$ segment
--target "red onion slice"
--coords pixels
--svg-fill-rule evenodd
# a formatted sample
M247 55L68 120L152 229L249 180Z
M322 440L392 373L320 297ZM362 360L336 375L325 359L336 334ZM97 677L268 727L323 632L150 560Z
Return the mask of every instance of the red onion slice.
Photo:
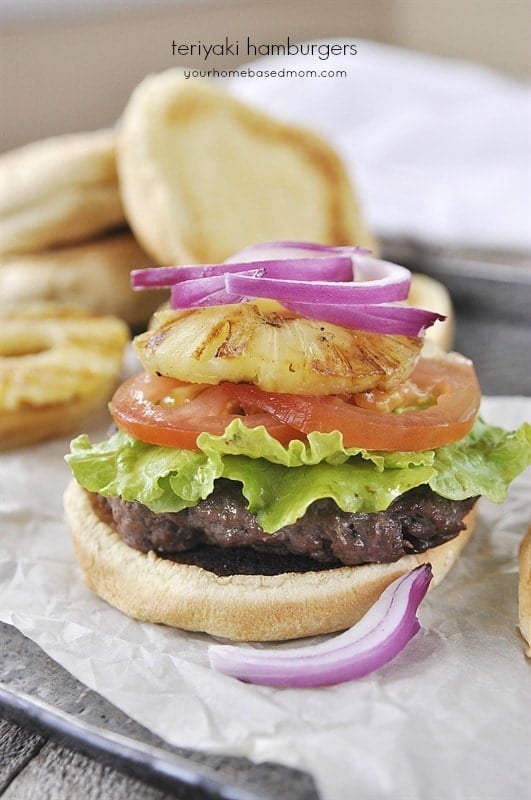
M259 259L261 268L266 269L270 278L288 278L294 280L308 280L313 278L321 280L340 281L352 281L353 267L350 256L334 254L320 257L304 258L295 257L269 260ZM249 270L249 264L256 262L239 260L235 262L217 264L195 265L183 265L168 267L151 267L131 271L131 284L134 289L161 287L170 287L180 282L191 280L205 279L216 276Z
M377 303L405 300L408 296L411 276L406 268L373 259L375 276L369 279L353 281L351 276L348 281L306 280L296 280L280 278L271 275L271 271L260 261L260 266L265 268L265 277L242 272L234 273L227 273L225 277L225 287L228 293L251 297L262 297L276 300L282 303L289 301L324 304Z
M182 281L173 285L171 291L171 307L177 309L183 309L223 304L232 304L240 302L242 298L236 295L228 293L225 288L224 275L216 275L209 277Z
M300 302L286 301L283 305L295 313L309 318L327 322L343 327L390 335L419 336L436 321L445 319L444 315L410 306L385 303L363 304L354 304L350 306L342 306L335 304Z
M210 663L213 669L246 682L277 687L316 687L332 685L363 677L393 660L420 629L417 613L418 608L428 590L432 577L431 564L423 564L391 583L373 606L359 622L347 631L318 644L280 650L243 648L233 645L210 645L208 649Z
M298 241L268 241L246 247L226 260L226 264L236 261L259 261L264 258L275 259L301 257L306 256L312 258L327 255L346 255L350 256L370 253L369 249L359 246L333 246L310 242Z
M444 319L443 315L396 303L406 299L409 291L411 275L407 268L367 255L366 249L355 247L334 247L313 243L290 241L260 243L244 249L224 263L151 268L133 271L130 278L133 288L171 287L171 307L179 309L236 303L246 299L262 297L277 301L296 314L345 327L383 334L411 336L419 336L437 320ZM250 263L260 268L255 271L249 271Z

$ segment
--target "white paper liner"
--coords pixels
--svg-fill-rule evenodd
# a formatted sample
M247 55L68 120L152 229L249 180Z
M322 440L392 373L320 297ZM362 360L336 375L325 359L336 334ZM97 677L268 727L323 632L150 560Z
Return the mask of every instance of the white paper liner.
M420 608L422 630L392 663L363 680L325 689L284 690L247 685L211 671L207 657L208 636L190 634L132 621L90 593L81 583L63 516L62 494L71 474L63 458L69 444L65 439L2 455L0 500L1 524L1 619L17 627L74 676L171 744L227 754L244 755L256 761L271 760L307 770L314 776L323 800L385 798L416 800L448 798L524 798L531 784L531 670L517 626L517 547L529 520L530 473L514 481L506 502L500 507L481 500L476 534L446 582L430 593ZM482 413L490 421L512 428L531 416L528 398L485 398ZM103 439L104 429L92 434Z

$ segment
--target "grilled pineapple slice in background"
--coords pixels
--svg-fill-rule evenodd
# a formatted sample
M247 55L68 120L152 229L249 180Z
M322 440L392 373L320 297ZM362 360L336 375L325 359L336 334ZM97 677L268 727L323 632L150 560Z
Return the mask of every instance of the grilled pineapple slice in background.
M386 389L401 383L411 372L420 351L422 340L417 338L376 334L347 329L331 324L297 316L273 301L261 300L245 303L201 308L185 311L161 311L157 316L157 327L135 338L135 348L146 371L190 382L215 384L225 381L254 384L265 391L320 395L363 392L373 388Z
M0 313L0 412L10 411L21 407L27 411L37 407L43 407L101 393L103 402L119 376L125 347L129 337L129 330L122 320L109 316L98 315L80 307L49 303L36 303L12 312L4 311Z

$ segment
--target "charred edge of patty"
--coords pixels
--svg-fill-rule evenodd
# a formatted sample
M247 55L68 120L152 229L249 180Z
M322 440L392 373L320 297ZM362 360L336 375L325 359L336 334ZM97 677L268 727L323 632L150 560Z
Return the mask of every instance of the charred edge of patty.
M476 502L476 497L458 501L449 500L438 495L426 486L417 487L396 498L385 511L370 513L350 513L341 511L333 500L325 499L314 502L300 520L272 534L265 533L248 509L239 484L219 479L213 493L193 507L177 512L157 514L140 503L92 495L93 508L103 520L119 534L127 545L143 552L154 551L158 556L180 563L198 566L219 576L259 574L263 575L315 571L372 563L391 563L408 554L420 553L455 538L465 527L464 519Z

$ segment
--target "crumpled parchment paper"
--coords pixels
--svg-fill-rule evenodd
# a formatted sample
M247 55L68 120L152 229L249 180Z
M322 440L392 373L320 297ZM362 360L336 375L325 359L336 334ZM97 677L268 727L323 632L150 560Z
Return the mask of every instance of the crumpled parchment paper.
M529 519L530 473L514 482L504 506L481 502L476 533L448 579L427 596L420 609L421 631L392 663L362 680L324 689L274 689L247 685L211 671L207 657L208 635L189 634L131 620L90 593L81 583L62 512L62 494L70 475L63 458L69 444L65 439L1 455L0 498L1 526L1 619L17 628L81 681L172 744L228 754L245 755L256 761L271 760L305 769L313 775L324 800L406 798L410 800L525 798L531 784L531 668L517 626L517 548ZM511 427L530 417L530 402L524 398L485 398L482 411L488 420ZM104 427L92 435L104 437Z

